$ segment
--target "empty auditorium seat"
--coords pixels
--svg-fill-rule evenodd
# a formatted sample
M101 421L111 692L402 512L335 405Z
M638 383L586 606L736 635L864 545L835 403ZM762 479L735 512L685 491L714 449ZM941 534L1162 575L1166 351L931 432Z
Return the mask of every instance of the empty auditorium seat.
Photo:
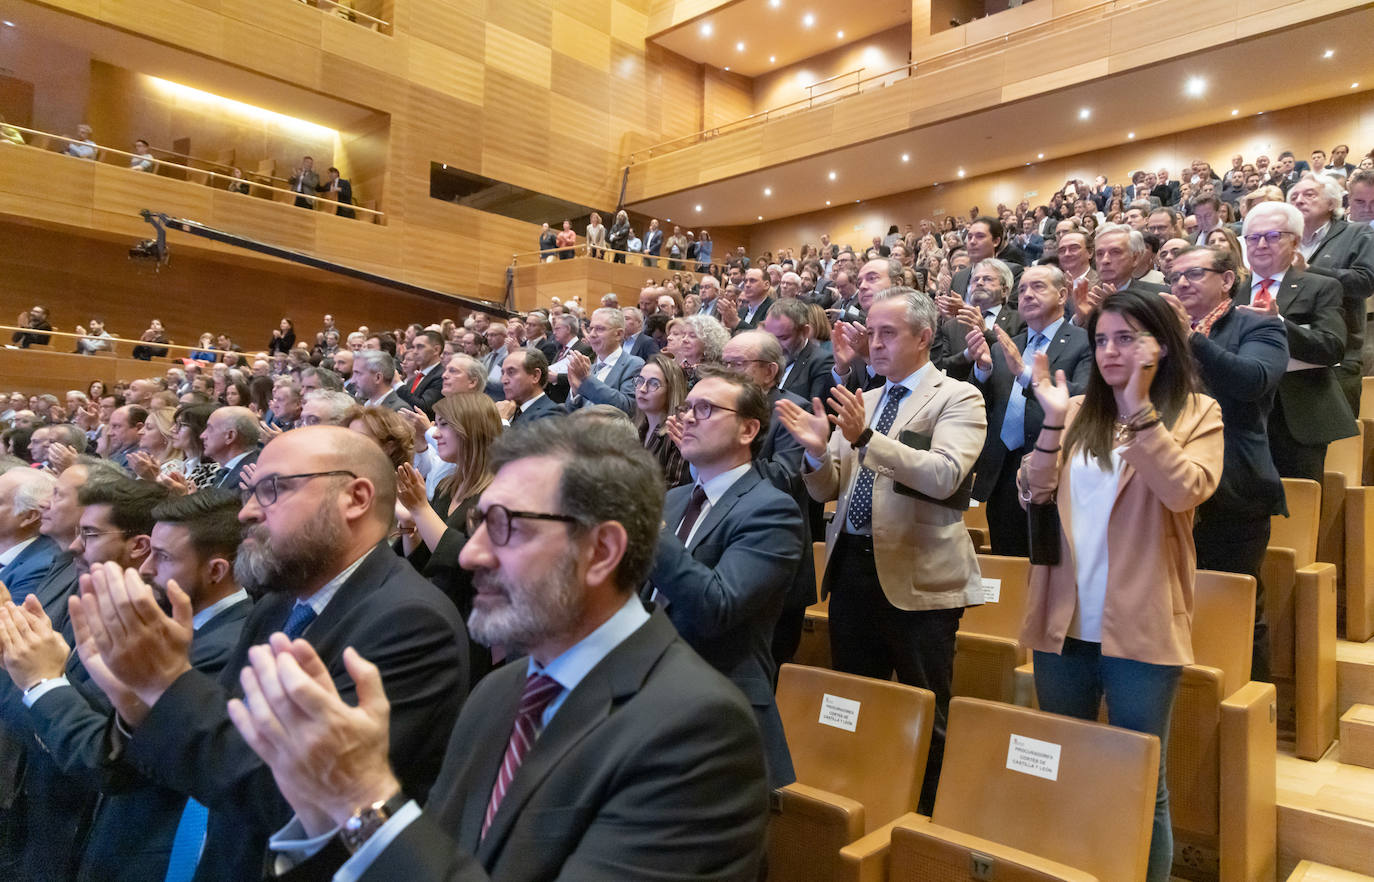
M978 559L985 590L984 605L966 608L961 618L957 638L951 694L1010 702L1014 700L1014 670L1026 661L1027 654L1019 645L1019 634L1023 618L1030 568L1028 559L980 554Z
M830 882L835 876L840 848L915 808L920 794L930 741L935 696L930 691L896 683L795 665L783 665L778 679L777 701L798 781L776 791L769 831L769 878L786 882Z
M1277 688L1280 727L1293 729L1297 757L1318 760L1335 739L1337 724L1336 689L1336 571L1332 564L1316 562L1321 488L1313 480L1283 479L1290 517L1275 516L1271 520L1271 535L1260 575L1265 587L1265 608L1270 634L1272 678Z
M1124 882L1143 879L1147 868L1159 759L1159 740L1152 736L995 702L956 696L951 702L946 752L934 810L929 819L911 812L842 849L840 879L869 882L876 880L946 882L980 879L1019 882L1058 880Z

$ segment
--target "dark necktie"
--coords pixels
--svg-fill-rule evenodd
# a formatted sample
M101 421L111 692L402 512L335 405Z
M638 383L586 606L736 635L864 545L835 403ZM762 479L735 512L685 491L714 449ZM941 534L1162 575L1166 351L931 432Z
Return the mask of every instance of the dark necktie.
M871 526L872 516L872 494L874 486L875 473L867 467L862 467L859 474L848 510L848 520L858 529L867 529ZM888 390L886 403L875 427L875 434L886 435L895 421L902 400L908 392L906 387L894 384Z
M694 487L682 520L677 529L676 534L680 541L686 544L692 530L700 516L707 500L706 494L702 485L698 484Z
M539 731L542 714L549 704L562 690L562 686L555 680L542 673L528 676L517 712L512 732L487 807L481 831L481 838L485 836L498 809L524 758L535 743Z
M294 639L299 638L307 627L317 616L315 610L308 604L302 601L296 601L281 631L289 638Z

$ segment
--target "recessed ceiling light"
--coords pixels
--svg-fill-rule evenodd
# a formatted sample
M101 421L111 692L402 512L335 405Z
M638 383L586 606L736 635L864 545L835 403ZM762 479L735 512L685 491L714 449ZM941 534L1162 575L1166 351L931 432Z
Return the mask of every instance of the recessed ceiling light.
M726 66L725 65L724 70L728 72L731 69L730 66Z
M696 212L700 212L703 210L703 206L701 204L697 204L696 206L695 204L695 210Z
M1129 132L1127 136L1129 140L1130 139L1134 139L1135 137L1135 133L1133 132Z
M825 204L828 206L830 206L831 205L831 201L829 200L827 200Z
M861 200L857 199L855 201L856 205L858 202L859 204Z
M765 187L763 191L764 196L771 196L772 192L771 187Z
M905 153L901 155L901 161L908 162L910 158L909 154Z
M736 50L739 52L743 52L745 48L745 44L742 40L736 43Z
M1359 87L1360 84L1357 82L1353 82L1350 88L1354 89Z
M1323 59L1329 59L1333 57L1336 51L1332 49L1327 49L1323 54Z
M672 219L669 217L665 217L665 219L664 219L666 223L671 223Z
M1086 120L1090 118L1092 112L1090 108L1085 107L1080 109L1079 114L1079 120Z
M811 13L807 13L803 16L802 23L804 27L812 27L815 23L815 16Z
M764 220L763 216L759 215L761 216L757 216L757 220L760 221Z
M1239 109L1232 109L1231 114L1233 116L1237 116L1239 113Z
M1045 155L1043 152L1037 154L1037 158L1040 159L1044 159Z
M12 28L15 27L15 23L8 20L3 21L4 26Z
M1264 113L1264 111L1259 111L1258 110L1257 115L1263 115Z
M776 63L776 57L774 56L770 56L769 59L770 63Z
M1028 167L1029 166L1032 164L1030 162L1026 162L1024 165Z
M769 0L769 6L775 9L781 7L781 0Z
M957 172L957 176L961 178L965 177L965 170L961 168Z
M707 22L701 25L699 30L701 37L710 37L713 32L713 27L711 23Z
M838 32L837 30L837 38L840 39L844 39L845 34L843 30L839 30Z
M834 171L830 171L828 175L830 181L834 181L837 177L837 173Z
M1189 96L1198 97L1204 94L1207 88L1207 79L1197 76L1193 76L1188 79L1185 84L1185 91Z

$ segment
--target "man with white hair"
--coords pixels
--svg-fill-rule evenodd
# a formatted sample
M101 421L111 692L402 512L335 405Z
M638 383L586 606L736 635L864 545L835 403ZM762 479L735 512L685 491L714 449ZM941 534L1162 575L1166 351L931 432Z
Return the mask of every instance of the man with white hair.
M779 288L780 298L787 299L794 299L800 297L802 292L802 283L800 275L795 272L789 271L782 273Z
M721 292L720 282L712 276L706 275L701 277L698 289L701 305L698 313L719 318L718 307L718 298Z
M633 413L635 397L635 381L644 365L644 360L624 351L625 319L621 310L613 308L600 308L593 312L587 331L587 340L595 355L595 362L578 352L571 353L568 358L568 379L570 387L569 411L597 404L608 404L628 413Z
M1358 414L1361 389L1362 355L1366 322L1367 299L1374 291L1374 230L1363 224L1352 224L1342 218L1343 191L1339 183L1329 176L1306 173L1288 190L1288 200L1302 216L1304 229L1297 247L1301 258L1295 265L1300 269L1336 280L1342 286L1342 307L1346 333L1344 351L1336 370L1337 379L1353 413Z
M50 503L57 481L51 473L34 469L14 468L0 475L0 579L15 603L20 603L48 574L61 550L56 542L49 537L40 535L40 521L42 512Z
M1345 341L1345 326L1341 308L1342 288L1337 281L1295 268L1293 259L1304 230L1303 217L1295 207L1286 203L1266 202L1255 206L1245 219L1243 231L1251 277L1249 291L1242 289L1236 296L1243 308L1281 317L1288 337L1289 359L1268 423L1270 450L1280 476L1322 481L1326 450L1330 442L1357 434L1354 416L1342 394L1332 365L1340 363Z
M384 407L394 411L402 410L408 406L395 391L393 384L395 377L395 362L389 354L380 350L362 350L355 354L353 379L357 389L359 402L365 406L375 406Z
M625 353L646 360L658 352L660 347L652 337L642 333L644 325L644 317L642 311L635 307L626 307L621 310L624 321L625 336L622 348Z
M344 425L344 419L349 410L356 406L357 402L348 394L341 391L320 389L305 393L303 401L301 419L301 426L328 425Z

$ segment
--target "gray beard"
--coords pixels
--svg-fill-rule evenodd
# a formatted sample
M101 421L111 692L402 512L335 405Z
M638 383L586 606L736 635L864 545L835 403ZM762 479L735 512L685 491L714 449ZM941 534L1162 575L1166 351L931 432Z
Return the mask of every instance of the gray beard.
M551 565L543 577L530 582L513 584L494 571L480 570L474 574L474 587L480 589L499 588L506 599L506 604L489 612L476 605L468 619L467 625L471 638L488 647L500 645L516 652L523 652L554 636L569 632L581 617L584 601L576 573L575 549L570 547L565 555Z

